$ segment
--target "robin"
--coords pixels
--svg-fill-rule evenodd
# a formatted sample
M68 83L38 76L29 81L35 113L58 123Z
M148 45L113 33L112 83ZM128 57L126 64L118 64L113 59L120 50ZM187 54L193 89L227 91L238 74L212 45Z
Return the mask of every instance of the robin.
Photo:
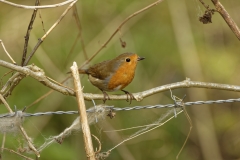
M79 73L82 74L87 74L90 81L93 85L100 89L103 93L104 97L103 101L110 100L110 99L106 91L110 92L120 90L127 94L127 101L130 100L130 104L133 99L135 99L133 95L127 91L122 89L124 89L133 79L135 74L135 71L138 61L145 59L146 58L140 57L134 53L124 53L111 60L104 61L96 64L92 66L87 69L79 69Z

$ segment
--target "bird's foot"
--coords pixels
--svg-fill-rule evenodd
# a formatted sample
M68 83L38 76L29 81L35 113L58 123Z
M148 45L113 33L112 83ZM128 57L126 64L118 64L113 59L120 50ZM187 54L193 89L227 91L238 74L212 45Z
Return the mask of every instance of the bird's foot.
M128 91L122 90L127 96L127 101L126 99L127 102L130 101L130 105L132 100L136 100L137 99L133 96L134 95L129 92Z
M102 91L103 95L104 95L103 100L104 105L106 101L106 100L110 100L110 98L108 94L104 91Z

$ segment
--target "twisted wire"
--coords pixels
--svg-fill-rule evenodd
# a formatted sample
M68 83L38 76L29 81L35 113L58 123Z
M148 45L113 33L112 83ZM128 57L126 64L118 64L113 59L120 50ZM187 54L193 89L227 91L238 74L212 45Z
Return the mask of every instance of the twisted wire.
M166 108L177 107L185 105L186 106L196 105L209 104L216 104L227 103L240 102L240 98L236 99L232 99L222 100L215 100L203 101L187 102L183 103L179 102L177 102L177 105L176 107L176 104L175 104L157 105L138 106L132 107L116 108L112 108L112 110L117 111L127 111L131 110L148 109L155 109Z
M189 102L182 103L184 102L175 102L175 104L171 104L161 105L162 104L156 105L138 106L133 107L129 107L119 108L111 106L106 106L104 111L111 111L109 110L116 111L128 111L132 110L149 109L153 109L168 108L186 106L196 105L209 104L218 104L227 103L240 102L240 98L236 99L218 100L201 101ZM80 112L76 111L58 111L50 112L52 111L46 112L31 113L27 113L20 111L16 111L13 113L0 114L0 118L4 118L17 116L26 117L36 116L51 115L59 115L66 114L70 115L73 114L77 114ZM89 113L99 112L103 112L103 110L99 110L92 108L85 111Z

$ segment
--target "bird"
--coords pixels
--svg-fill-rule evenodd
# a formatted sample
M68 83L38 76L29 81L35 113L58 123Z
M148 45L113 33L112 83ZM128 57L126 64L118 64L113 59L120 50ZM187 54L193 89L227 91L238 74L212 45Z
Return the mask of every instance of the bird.
M125 90L123 90L127 85L131 83L135 75L135 72L138 62L146 58L142 57L139 57L137 54L133 53L123 53L113 59L104 61L96 64L86 69L79 69L79 74L87 74L88 76L89 81L95 86L101 90L104 96L103 99L104 104L108 98L108 100L110 100L109 95L105 92L111 92L119 90L123 91L127 96L127 101L130 100L130 104L133 99L135 99L135 97L129 92Z

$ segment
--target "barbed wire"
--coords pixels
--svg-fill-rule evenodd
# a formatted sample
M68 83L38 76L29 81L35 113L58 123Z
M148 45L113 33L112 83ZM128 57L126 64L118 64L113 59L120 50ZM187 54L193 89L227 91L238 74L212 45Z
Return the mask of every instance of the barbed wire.
M110 106L105 106L106 110L97 110L93 108L86 110L86 112L93 113L97 111L98 112L111 111L109 110L116 111L128 111L132 110L149 109L155 109L168 108L184 106L200 105L207 104L218 104L227 103L240 102L240 98L236 99L218 100L201 101L189 102L182 103L184 102L178 103L180 102L176 102L176 104L170 104L160 105L162 104L154 105L139 106L131 107L127 107L121 108ZM26 117L38 116L51 115L59 115L66 114L70 115L75 114L79 114L79 112L77 111L52 111L46 112L30 113L26 113L22 111L16 111L13 113L0 114L0 118L4 118L17 116Z
M186 106L196 105L209 104L216 104L227 103L240 102L240 98L236 99L232 99L222 100L216 100L202 101L188 102L182 103L178 103L177 101L177 105L175 104L158 105L154 105L153 107L153 105L141 106L130 107L118 108L112 108L112 110L117 111L127 111L131 110L148 109L152 109L169 108L183 106L183 104Z

